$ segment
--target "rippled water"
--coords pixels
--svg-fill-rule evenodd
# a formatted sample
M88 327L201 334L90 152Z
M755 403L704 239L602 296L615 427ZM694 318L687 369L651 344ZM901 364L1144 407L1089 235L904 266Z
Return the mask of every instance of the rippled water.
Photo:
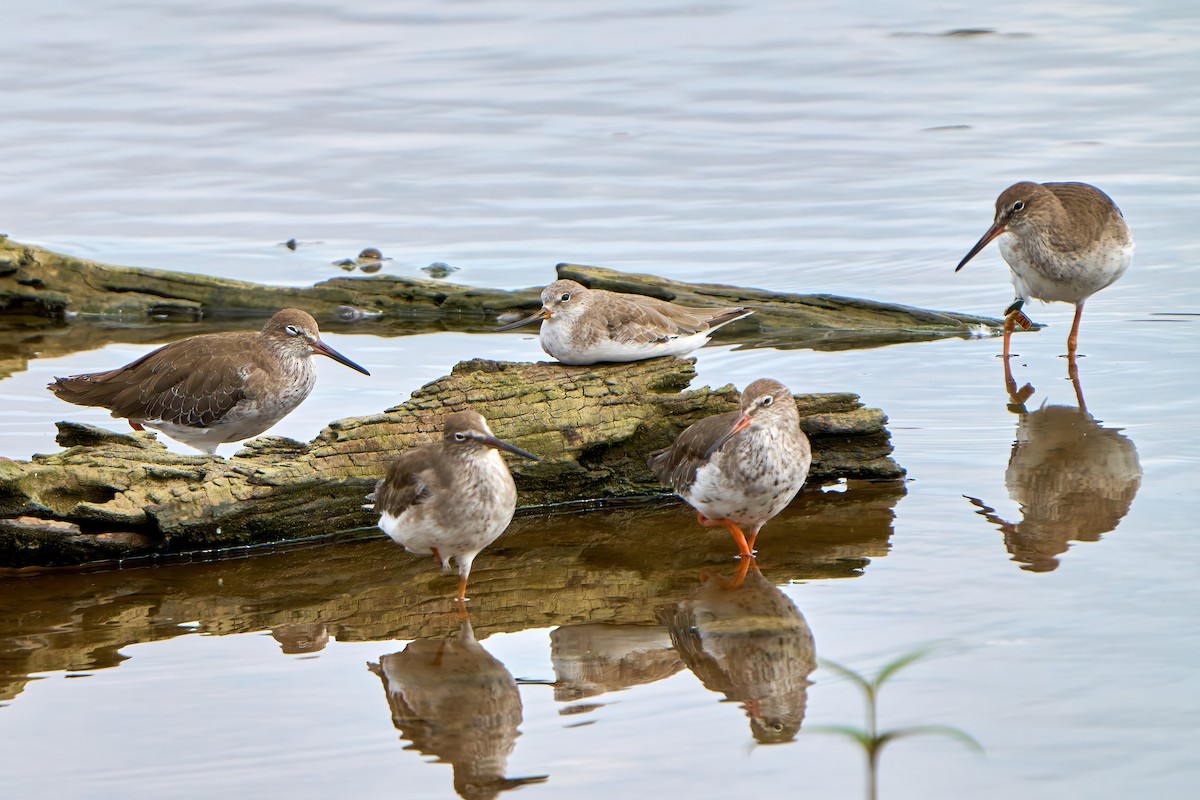
M699 354L700 383L779 378L798 391L855 390L890 414L897 458L911 474L904 497L812 492L764 531L758 600L787 642L767 683L805 718L794 743L756 746L738 681L703 665L671 612L704 591L699 575L729 577L728 545L678 507L561 519L527 518L478 561L471 623L480 648L456 638L443 649L468 665L441 701L427 674L423 712L408 717L398 700L430 638L460 637L460 619L440 614L453 582L385 541L359 541L208 564L9 577L0 582L5 787L18 797L454 796L466 727L487 730L473 764L500 759L506 777L547 777L514 789L523 797L858 795L864 784L863 759L851 742L815 732L820 726L862 724L862 699L827 667L809 672L801 613L818 655L868 672L923 643L941 643L883 690L882 726L951 724L976 737L979 757L948 738L914 738L891 745L881 760L881 797L1186 797L1198 776L1191 741L1200 703L1189 668L1199 653L1195 564L1198 288L1193 220L1200 199L1200 22L1190 4L447 3L398 9L387 3L42 3L7 9L0 227L17 240L117 263L302 284L344 273L329 263L375 245L394 258L384 269L410 275L443 260L463 283L513 287L547 283L559 260L794 291L823 291L998 315L1011 298L1007 276L994 247L954 275L953 266L989 224L994 195L1014 180L1086 180L1102 186L1121 205L1139 243L1134 267L1089 302L1080 339L1087 415L1054 409L1077 406L1060 358L1071 311L1063 305L1032 308L1048 328L1016 339L1018 381L1038 388L1023 415L1007 409L993 339L916 344L853 352L706 349ZM348 379L332 363L310 400L274 431L311 438L332 417L373 413L467 357L540 358L535 339L453 332L381 340L338 330L329 340L374 376L347 396ZM50 376L123 363L146 350L140 343L36 360L0 384L4 456L51 450L58 418L112 424L105 414L60 405L41 388ZM490 686L503 704L488 724L454 701ZM728 663L755 664L754 638Z

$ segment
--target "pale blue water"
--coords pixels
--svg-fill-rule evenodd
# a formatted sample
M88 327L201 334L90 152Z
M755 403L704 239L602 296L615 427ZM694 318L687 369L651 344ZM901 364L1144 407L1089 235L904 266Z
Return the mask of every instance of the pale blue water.
M1129 274L1089 302L1083 324L1081 373L1090 413L1134 443L1144 477L1128 512L1099 542L1074 543L1053 573L1023 572L963 495L983 499L1009 522L1022 517L1004 479L1018 418L1006 410L996 340L960 340L837 353L710 348L699 354L700 382L716 385L772 375L799 391L852 390L889 413L897 457L913 479L897 513L890 551L856 579L784 587L813 629L819 655L870 667L925 641L947 641L939 657L910 668L883 697L884 725L947 723L971 732L987 749L982 759L943 739L905 740L884 755L881 797L1189 797L1199 774L1190 742L1200 705L1190 668L1200 653L1197 631L1197 318L1200 311L1194 220L1200 189L1198 145L1200 22L1190 3L871 3L618 3L446 3L420 8L381 3L44 3L5 9L0 229L14 238L102 260L298 284L343 274L328 263L374 245L395 258L385 269L410 276L434 260L462 267L455 281L507 287L547 283L560 260L801 292L822 291L997 315L1013 296L994 246L956 275L952 268L990 223L994 195L1016 179L1093 181L1120 203L1139 246ZM285 657L267 635L185 636L122 648L129 660L76 681L51 672L0 710L0 768L14 797L156 797L453 796L449 769L401 748L378 683L362 663L402 649L405 642L332 642L314 658ZM609 797L612 793L858 797L861 756L845 741L808 734L788 746L752 748L744 716L685 672L603 698L589 717L563 716L548 687L523 686L524 720L506 774L551 776L520 797ZM274 432L309 439L329 418L379 411L464 357L540 358L533 338L437 334L410 340L330 337L375 376L349 395L340 367L324 363L315 395ZM104 414L61 406L41 388L51 375L123 363L143 351L128 345L43 361L0 383L5 456L51 449L55 419L107 422ZM1046 330L1017 338L1017 381L1038 387L1029 405L1075 403L1062 359L1070 307L1033 307ZM552 678L547 628L485 638L483 643L516 677ZM818 671L804 727L858 722L861 704L846 684ZM995 35L940 36L961 28L993 28ZM276 245L292 236L307 243L294 253Z

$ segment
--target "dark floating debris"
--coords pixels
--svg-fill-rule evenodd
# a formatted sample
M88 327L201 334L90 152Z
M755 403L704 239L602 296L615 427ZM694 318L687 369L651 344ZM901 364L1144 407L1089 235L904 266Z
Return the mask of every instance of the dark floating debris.
M325 243L322 241L302 241L292 238L284 242L277 243L277 246L284 247L291 251L295 251L302 245L306 246L313 245L320 245Z
M365 273L374 273L380 271L384 262L394 260L390 257L385 257L378 248L370 247L362 249L355 259L343 259L332 262L333 266L339 267L347 271L351 271L358 267Z
M935 33L915 31L907 31L895 32L890 35L894 38L976 38L988 36L993 36L1007 38L1032 38L1033 34L1025 33L1001 33L994 29L986 28L961 28Z
M420 269L435 279L442 279L455 272L459 271L460 268L448 264L444 262L438 261Z

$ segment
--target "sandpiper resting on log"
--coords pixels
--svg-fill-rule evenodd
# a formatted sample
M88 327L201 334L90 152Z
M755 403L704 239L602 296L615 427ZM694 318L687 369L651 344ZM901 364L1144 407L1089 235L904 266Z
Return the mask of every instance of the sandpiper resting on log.
M272 316L258 333L230 332L197 335L163 346L125 366L108 371L58 378L47 387L61 399L77 405L107 407L115 418L126 418L134 429L154 428L181 442L212 455L220 444L245 440L267 430L292 411L309 395L315 385L316 370L310 358L315 354L324 355L368 376L369 372L320 340L318 325L311 315L299 309L285 309Z
M701 347L718 328L752 314L752 310L741 307L702 309L685 307L647 296L588 289L575 281L559 280L546 287L541 294L543 306L536 314L497 329L504 332L541 319L540 343L544 351L563 364L572 365L634 361L669 355L683 356Z
M380 514L379 528L414 554L433 554L447 571L452 557L456 560L459 576L457 599L463 602L473 559L506 529L515 512L516 490L510 471L497 451L504 450L535 461L539 458L494 437L483 416L472 410L462 410L446 417L442 441L404 452L390 464L386 476L378 482L374 493L366 498Z
M1027 329L1032 324L1021 309L1025 301L1032 298L1046 302L1067 302L1075 305L1074 321L1067 341L1068 359L1075 360L1079 325L1086 299L1121 278L1131 261L1135 246L1121 212L1108 195L1092 185L1074 182L1041 184L1025 181L1010 186L997 199L994 223L955 268L957 272L990 241L1000 236L999 249L1010 270L1017 297L1006 312L1003 333L1003 357L1008 359L1010 338L1016 323Z
M652 453L647 462L654 474L697 511L699 523L706 527L721 525L728 529L739 548L740 557L753 557L753 545L761 527L788 506L804 484L812 460L808 438L800 428L796 404L788 388L775 380L761 379L752 382L741 395L740 410L711 416L685 429L672 446ZM749 538L741 529L749 525Z

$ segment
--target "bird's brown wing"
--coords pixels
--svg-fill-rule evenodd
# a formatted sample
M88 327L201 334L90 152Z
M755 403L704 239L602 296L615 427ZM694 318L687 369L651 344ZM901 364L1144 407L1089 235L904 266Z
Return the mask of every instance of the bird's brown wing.
M62 399L75 404L108 408L114 416L146 422L164 422L190 427L205 428L220 420L240 402L258 395L267 375L260 365L228 358L231 349L242 350L237 342L225 337L215 344L210 337L198 336L161 347L125 366L110 371L59 378L47 387Z
M428 463L425 447L405 452L392 461L385 477L377 483L375 492L367 499L374 501L374 511L381 513L387 513L396 518L413 506L427 502L434 496L438 482L436 471Z
M670 447L651 453L647 461L648 465L662 483L682 492L694 481L697 469L705 463L707 450L730 429L739 416L739 412L734 411L707 417L684 430Z
M666 341L672 338L691 335L717 327L751 313L748 309L737 307L718 309L701 309L684 307L650 298L627 299L617 296L614 302L605 307L609 337L614 341L637 344L647 344Z

